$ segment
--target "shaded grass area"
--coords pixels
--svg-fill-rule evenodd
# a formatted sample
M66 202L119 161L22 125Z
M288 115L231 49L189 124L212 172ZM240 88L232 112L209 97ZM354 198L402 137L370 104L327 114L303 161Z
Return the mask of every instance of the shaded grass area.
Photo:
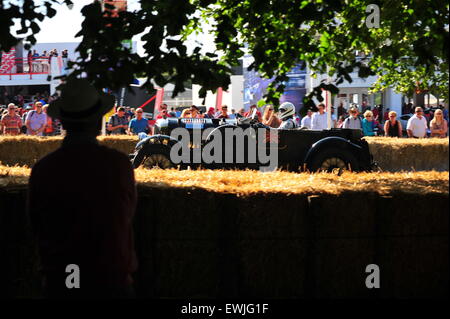
M444 139L435 138L427 139L405 139L377 137L366 137L372 154L383 170L390 171L397 171L406 170L410 171L419 170L435 170L444 171L449 169L448 158L449 160L449 142L448 138ZM58 147L62 141L61 137L42 137L24 136L14 137L0 136L0 162L4 165L21 165L32 166L38 160ZM133 136L100 136L98 138L101 144L111 147L127 154L132 152L137 141L137 137Z

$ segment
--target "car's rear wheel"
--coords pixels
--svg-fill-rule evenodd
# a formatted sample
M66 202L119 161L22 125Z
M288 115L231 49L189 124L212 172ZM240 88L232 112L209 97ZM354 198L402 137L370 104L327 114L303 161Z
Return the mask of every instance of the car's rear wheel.
M335 148L330 148L332 149L327 149L320 152L311 159L307 165L308 170L312 172L324 172L335 173L339 175L346 171L359 171L359 167L357 158L353 154L347 150L343 150Z

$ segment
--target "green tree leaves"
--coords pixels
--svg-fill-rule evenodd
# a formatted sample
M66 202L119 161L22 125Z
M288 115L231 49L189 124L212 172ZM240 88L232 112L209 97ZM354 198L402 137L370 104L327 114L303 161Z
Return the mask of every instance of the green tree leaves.
M449 33L448 28L449 4L443 0L319 0L306 1L285 0L141 0L141 8L133 12L121 12L118 18L112 18L104 15L97 0L82 9L85 19L78 34L82 38L78 50L80 58L71 64L75 70L70 77L86 76L98 88L108 87L114 89L128 85L134 77L149 77L145 85L150 88L156 83L160 87L170 82L175 84L174 95L183 91L185 83L196 83L203 87L200 92L204 96L207 90L215 90L219 87L227 88L232 65L238 65L245 52L254 56L254 63L250 66L266 78L275 78L268 88L266 101L276 105L283 90L287 72L300 61L304 61L313 73L326 73L334 79L332 83L322 83L305 98L305 105L313 105L313 95L320 101L323 88L336 93L336 86L344 81L352 82L352 76L366 77L376 74L380 77L373 90L378 90L391 86L402 92L412 92L418 82L448 99L448 69ZM24 0L21 6L13 5L6 6L0 0L0 50L7 51L19 41L10 32L13 19L19 19L27 41L34 43L39 28L35 21L54 16L56 0L44 0L38 5L30 0ZM201 45L188 54L186 40L188 35L200 31L206 22L210 23L218 52L201 53ZM130 49L123 46L122 42L142 33L145 53L143 57L133 54ZM365 23L367 16L366 9L371 3L380 6L380 28L368 28ZM70 6L73 2L65 0L65 4ZM357 56L355 51L362 52L363 56Z

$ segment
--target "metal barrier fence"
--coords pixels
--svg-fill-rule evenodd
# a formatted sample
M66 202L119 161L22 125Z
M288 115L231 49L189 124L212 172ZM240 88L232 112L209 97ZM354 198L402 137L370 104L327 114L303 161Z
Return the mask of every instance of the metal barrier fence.
M2 63L0 70L0 75L9 75L10 81L14 75L21 75L26 74L30 76L30 79L32 79L34 75L47 74L51 74L51 67L50 63L52 58L45 57L41 58L17 58L11 59L6 63ZM56 59L59 57L55 57Z

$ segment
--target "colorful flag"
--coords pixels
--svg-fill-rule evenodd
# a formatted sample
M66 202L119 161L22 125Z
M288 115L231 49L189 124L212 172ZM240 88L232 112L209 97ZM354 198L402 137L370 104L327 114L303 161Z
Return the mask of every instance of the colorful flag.
M15 48L12 48L9 52L3 53L2 52L2 57L0 69L0 73L13 73L13 69L15 65Z

